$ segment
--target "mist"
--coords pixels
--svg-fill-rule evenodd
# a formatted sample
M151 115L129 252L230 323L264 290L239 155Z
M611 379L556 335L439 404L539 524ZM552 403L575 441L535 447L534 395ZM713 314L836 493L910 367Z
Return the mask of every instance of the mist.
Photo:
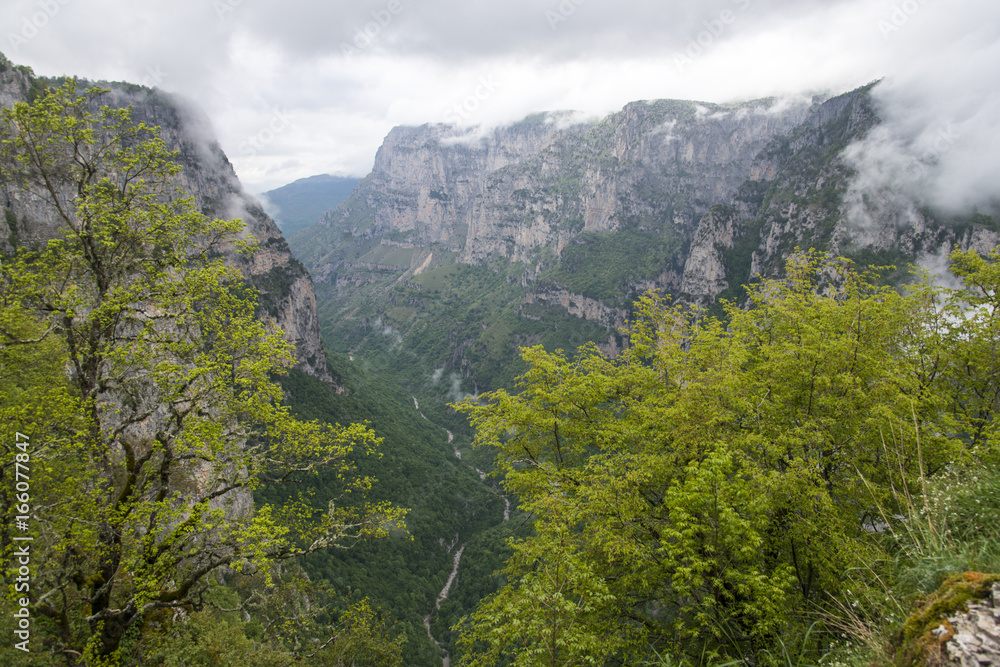
M887 77L873 89L877 111L883 122L864 139L848 147L843 157L856 172L848 191L848 212L852 223L863 228L868 222L863 197L875 197L881 206L895 206L901 220L918 207L927 207L947 216L964 215L977 209L986 212L997 210L1000 179L1000 46L997 42L998 26L993 24L973 33L955 34L951 44L924 52L902 65L897 73Z

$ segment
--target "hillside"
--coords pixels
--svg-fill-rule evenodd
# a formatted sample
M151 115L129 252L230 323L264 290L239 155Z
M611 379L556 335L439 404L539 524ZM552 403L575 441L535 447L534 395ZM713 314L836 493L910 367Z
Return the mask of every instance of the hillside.
M830 99L792 102L769 99L726 105L669 100L635 102L596 123L572 124L563 114L541 114L478 138L442 124L394 128L379 149L373 170L342 205L290 239L290 246L315 279L322 327L331 346L399 379L412 391L443 398L509 385L521 369L516 348L531 344L572 349L589 340L612 352L622 345L617 330L628 320L632 301L648 289L660 290L686 302L711 306L721 298L743 298L742 285L778 273L794 247L817 247L867 263L907 265L956 245L985 251L997 244L999 227L991 216L956 219L911 203L903 214L891 192L861 193L851 185L854 170L844 152L880 123L871 85Z
M249 263L232 248L226 249L229 257L261 293L262 311L276 319L289 341L295 344L300 368L315 376L329 381L319 330L313 282L301 263L292 256L279 229L254 198L244 191L230 162L211 133L208 118L187 100L163 92L131 84L102 82L80 82L81 87L94 86L110 89L101 102L117 108L132 106L134 120L160 127L168 148L179 152L176 159L183 168L178 184L196 197L199 208L206 216L239 217L259 242L262 250ZM34 245L58 236L58 223L33 198L9 182L0 185L4 200L4 216L0 226L0 251L9 251L17 245ZM47 86L58 86L62 81L34 77L29 69L16 67L0 59L0 102L5 107L32 100Z
M362 474L378 480L369 496L376 501L388 501L409 511L406 524L410 539L400 536L347 551L333 548L313 553L304 564L305 571L346 599L354 592L389 611L391 631L403 634L409 665L434 665L438 654L423 623L426 618L445 647L449 646L449 626L497 584L490 575L501 563L490 551L502 549L505 502L490 482L484 482L475 466L488 469L488 461L455 455L468 447L469 435L457 418L427 409L422 414L410 394L352 364L345 356L327 356L321 341L312 280L301 264L292 257L278 227L253 198L244 191L227 157L207 130L208 124L202 113L183 99L131 84L78 81L80 91L95 87L111 89L97 100L114 108L130 106L132 119L160 127L167 149L179 152L174 159L182 167L178 184L192 195L204 216L240 217L261 248L249 261L231 245L223 249L227 262L236 267L256 292L259 318L273 317L295 349L298 363L288 376L278 377L294 414L331 424L368 423L381 442L379 459L358 455L353 463ZM6 181L1 186L5 203L0 253L6 257L19 250L41 247L64 232L58 218L34 195ZM61 85L62 81L37 78L28 70L3 61L0 71L0 100L9 105L36 99L47 87ZM481 595L451 596L439 614L434 604L452 570L456 539L466 546L464 557L482 577L473 588ZM240 511L245 514L252 503L295 499L271 487L240 495ZM342 482L334 472L308 483L323 507Z
M267 208L284 235L289 236L313 224L320 219L326 211L337 207L342 201L346 200L360 179L347 177L338 177L324 174L299 179L286 185L263 193Z

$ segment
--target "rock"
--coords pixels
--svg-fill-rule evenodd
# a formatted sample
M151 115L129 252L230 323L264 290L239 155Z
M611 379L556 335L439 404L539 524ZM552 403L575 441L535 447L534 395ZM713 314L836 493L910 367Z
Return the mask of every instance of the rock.
M598 323L610 330L615 330L624 326L628 313L625 309L610 307L597 300L563 290L547 291L527 294L523 300L524 305L540 302L561 306L571 315Z
M524 307L541 301L608 329L610 347L618 344L613 334L629 316L628 303L652 289L681 302L709 306L723 293L740 300L740 289L760 276L778 277L795 248L825 250L863 262L904 265L929 258L944 266L942 249L995 247L1000 235L991 217L951 224L898 193L861 191L846 148L864 140L880 124L869 85L830 99L787 103L771 99L724 105L672 100L634 102L606 118L575 123L566 115L543 113L485 133L441 125L393 128L378 151L373 169L344 204L289 240L295 255L313 272L326 312L337 312L336 336L361 342L368 338L363 322L395 312L402 342L426 325L419 313L464 292L447 267L455 263L486 267L522 289L510 291L510 302L492 304L497 313L509 308L520 318L497 326L485 346L496 360L539 334L542 309ZM429 370L449 366L475 382L478 370L462 350L479 348L483 341L471 333L455 339L448 352L421 361ZM444 322L442 330L461 332L463 321ZM532 331L507 341L500 332ZM410 303L396 303L405 292Z
M967 667L1000 666L1000 581L993 584L990 595L982 601L968 602L968 611L948 618L954 629L954 635L946 645L946 651L952 663Z
M132 120L162 127L161 135L169 149L178 151L177 162L183 167L178 183L193 196L204 214L214 217L241 218L246 226L245 233L254 235L261 249L250 261L230 247L226 251L229 261L240 269L252 284L260 290L262 313L274 317L288 341L296 346L298 368L333 385L321 342L315 294L311 277L300 262L293 257L277 226L255 199L244 191L231 164L215 138L208 119L202 112L181 98L162 92L128 84L100 82L97 86L111 90L100 102L113 107L133 106ZM9 238L14 234L21 242L40 241L55 237L59 233L57 220L42 206L11 185L3 185L5 216L0 219L0 247L10 250ZM38 84L24 70L0 65L0 103L7 106L26 101L31 87Z
M1000 575L992 575L975 572L966 572L949 577L935 592L924 597L917 608L906 620L894 641L894 664L901 666L932 665L936 666L953 664L968 667L1000 666L1000 630L997 625L1000 620Z

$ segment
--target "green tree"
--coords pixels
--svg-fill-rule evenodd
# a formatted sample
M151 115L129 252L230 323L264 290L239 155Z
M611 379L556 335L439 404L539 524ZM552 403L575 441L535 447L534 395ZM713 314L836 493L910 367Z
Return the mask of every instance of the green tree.
M810 615L832 611L835 599L850 598L845 573L888 556L878 526L899 516L900 490L918 490L921 478L952 463L995 452L993 424L997 377L986 360L997 345L993 319L996 282L980 290L942 290L922 281L904 294L875 282L846 263L805 252L790 259L784 278L750 286L748 308L726 304L726 323L649 295L640 301L626 351L612 360L590 345L572 357L534 347L521 351L529 367L515 396L501 390L460 405L477 428L476 443L496 448L506 486L535 517L533 536L511 542L514 553L504 572L509 584L462 623L463 643L474 666L507 656L517 665L635 664L657 650L697 659L730 657L765 662L779 640L802 649L805 639L822 642L823 632L809 633ZM970 286L996 271L997 264L958 253L954 262ZM974 398L961 398L969 385L965 373L981 385Z
M954 290L938 311L936 324L927 335L927 373L933 375L942 388L940 394L945 403L941 407L944 412L955 417L950 430L961 437L975 462L995 466L1000 464L1000 431L997 427L997 415L1000 410L1000 280L1000 248L994 248L984 257L973 250L952 252L951 271L963 281L963 289Z
M382 535L402 521L404 512L385 503L366 503L361 499L373 480L353 474L352 453L373 454L379 440L365 425L332 426L292 419L271 376L293 364L292 349L275 324L254 317L256 295L223 257L230 251L254 252L239 220L208 220L174 184L178 169L156 128L132 121L129 109L98 108L101 91L90 90L78 97L72 81L33 102L3 111L1 172L31 206L41 207L59 224L59 235L37 248L22 248L4 260L0 277L0 346L5 376L25 379L3 389L3 507L9 520L18 512L12 490L18 430L30 441L32 561L31 610L48 628L49 649L95 664L129 662L157 610L200 607L213 572L268 572L272 563L329 547L344 547L366 536ZM327 508L315 508L304 498L280 507L253 507L252 492L263 484L297 483L322 468L335 470L341 493ZM3 547L12 548L7 520Z

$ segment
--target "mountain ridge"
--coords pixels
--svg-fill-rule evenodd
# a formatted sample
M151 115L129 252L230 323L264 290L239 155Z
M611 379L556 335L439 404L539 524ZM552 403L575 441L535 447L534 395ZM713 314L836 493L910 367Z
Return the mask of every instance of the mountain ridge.
M877 191L860 198L852 188L854 169L845 152L881 123L872 84L827 99L777 100L770 98L726 105L677 100L635 101L595 123L569 124L564 114L538 114L481 136L443 124L393 128L378 151L372 172L360 182L350 197L316 224L290 238L290 246L316 279L324 330L339 349L382 359L386 369L402 361L405 349L423 366L422 374L408 371L412 389L432 389L435 371L459 373L468 388L497 387L501 357L516 366L516 347L532 342L565 343L576 337L555 331L579 318L598 327L585 336L612 352L621 342L616 331L628 318L629 304L645 290L658 289L686 302L711 306L720 298L741 299L742 286L761 276L775 276L794 247L816 247L859 260L885 264L914 262L947 246L988 248L1000 240L992 217L962 225L925 207L911 224L904 224L890 211L871 211L868 227L858 225L857 208L876 206L889 195ZM498 277L505 296L473 294L453 281L462 274L492 285L484 270ZM467 302L460 314L449 300Z
M280 187L265 192L260 195L265 209L278 225L284 235L291 235L315 223L328 210L335 208L350 195L360 178L335 176L328 174L320 174L299 179Z
M113 107L132 106L132 120L161 128L161 136L170 149L177 151L176 162L183 167L177 183L195 198L201 212L210 217L241 218L246 226L244 234L252 234L258 241L259 251L249 260L231 247L226 250L228 261L239 268L250 283L260 291L260 311L275 318L289 342L295 343L298 368L332 385L334 381L327 368L321 340L312 279L302 264L293 257L281 232L256 199L243 190L233 167L215 137L208 118L192 104L175 95L133 84L77 80L78 87L97 87L108 89L100 102ZM38 202L14 184L4 182L0 187L3 196L4 214L0 229L0 250L10 252L16 244L40 243L59 234L57 223ZM35 77L29 68L15 66L5 59L0 64L0 104L6 107L32 100L42 86L58 84L61 80Z

